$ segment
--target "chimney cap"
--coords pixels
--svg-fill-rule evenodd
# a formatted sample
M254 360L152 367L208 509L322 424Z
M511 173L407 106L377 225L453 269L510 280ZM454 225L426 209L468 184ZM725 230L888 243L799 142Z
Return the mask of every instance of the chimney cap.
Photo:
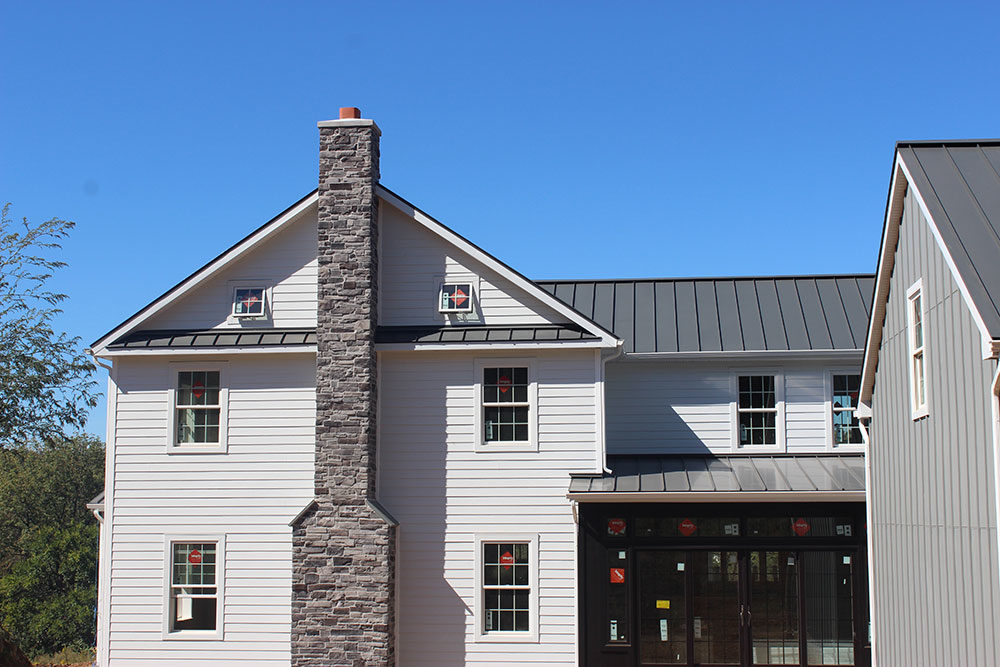
M339 110L339 119L361 119L361 112L359 108L355 107L341 107Z

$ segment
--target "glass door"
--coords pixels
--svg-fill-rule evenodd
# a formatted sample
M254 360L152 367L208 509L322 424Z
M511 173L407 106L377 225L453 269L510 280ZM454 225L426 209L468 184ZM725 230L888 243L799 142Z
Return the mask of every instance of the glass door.
M751 648L752 664L756 667L760 665L800 665L800 649L799 558L796 551L750 551L749 556L749 597Z

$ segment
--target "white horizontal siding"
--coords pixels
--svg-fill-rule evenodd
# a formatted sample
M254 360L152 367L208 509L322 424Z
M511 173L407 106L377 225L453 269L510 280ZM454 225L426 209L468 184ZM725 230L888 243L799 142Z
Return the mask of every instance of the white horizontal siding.
M689 362L683 363L626 361L608 364L606 374L606 399L607 447L610 454L641 453L723 453L732 451L733 425L731 402L735 400L731 378L734 373L750 374L772 372L784 375L786 447L792 453L819 452L827 450L829 424L827 417L828 401L825 368L798 363L773 364L766 369L733 369L714 362Z
M272 326L280 328L315 327L317 295L317 219L314 207L298 220L259 247L194 289L194 291L152 318L143 325L143 329L183 329L242 328L225 322L232 310L232 283L245 281L266 283L272 287L271 321L248 323L248 327Z
M380 323L384 325L425 325L445 323L445 316L437 311L437 294L442 279L470 282L474 284L476 310L481 322L490 325L539 324L566 321L561 316L496 273L466 255L392 206L384 203L380 208L380 293L379 297Z
M380 355L380 498L400 523L398 644L401 665L502 665L519 664L574 665L577 656L576 527L566 495L570 472L593 471L598 462L594 353L561 351L537 355L539 437L538 452L475 452L475 356L471 353L401 353ZM475 537L504 533L539 534L539 641L535 643L478 643L474 640L475 574Z
M315 414L314 356L310 355L255 356L229 360L226 373L229 383L228 454L166 454L168 393L172 378L166 361L124 360L117 363L118 389L115 434L110 590L103 594L110 595L110 656L112 665L212 664L217 665L288 665L290 660L291 587L291 532L287 524L313 496L313 453ZM225 534L224 641L163 640L165 537L192 533Z

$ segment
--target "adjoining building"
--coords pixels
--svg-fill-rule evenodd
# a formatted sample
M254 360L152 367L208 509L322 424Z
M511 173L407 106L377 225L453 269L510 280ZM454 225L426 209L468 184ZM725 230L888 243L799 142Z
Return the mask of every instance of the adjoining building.
M93 354L110 362L107 490L91 506L102 517L98 665L156 665L868 665L870 654L864 444L857 416L863 351L875 284L873 275L692 278L607 281L532 281L383 186L379 180L379 128L352 108L320 125L320 186L92 344Z

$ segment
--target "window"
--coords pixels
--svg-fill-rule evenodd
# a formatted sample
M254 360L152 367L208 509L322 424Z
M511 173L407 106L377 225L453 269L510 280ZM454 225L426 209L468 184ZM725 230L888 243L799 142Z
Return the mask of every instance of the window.
M164 628L167 637L221 639L221 611L223 607L221 599L223 568L222 562L223 539L219 537L210 539L205 538L168 540L167 615Z
M832 379L832 397L831 406L832 412L833 446L863 444L859 422L856 414L860 385L860 375L844 374L833 374Z
M441 286L439 302L439 312L447 313L450 312L471 312L473 307L472 292L472 285L469 283L446 283Z
M928 415L926 396L925 353L924 313L922 295L922 280L918 280L907 290L908 320L908 335L910 347L910 369L912 417L916 419Z
M533 640L537 638L537 535L513 535L477 539L478 561L477 584L477 639L483 641Z
M530 405L528 401L528 369L524 367L483 368L484 441L488 442L527 442Z
M177 451L219 451L224 449L226 444L226 406L228 393L224 385L224 367L221 363L196 367L179 367L172 365L171 413L168 442L168 448Z
M232 314L238 318L261 318L265 317L266 288L262 286L256 287L236 287L234 290L234 297Z
M740 447L760 445L777 445L777 431L778 403L776 391L776 375L740 375L738 380L737 422L738 428L738 442Z

